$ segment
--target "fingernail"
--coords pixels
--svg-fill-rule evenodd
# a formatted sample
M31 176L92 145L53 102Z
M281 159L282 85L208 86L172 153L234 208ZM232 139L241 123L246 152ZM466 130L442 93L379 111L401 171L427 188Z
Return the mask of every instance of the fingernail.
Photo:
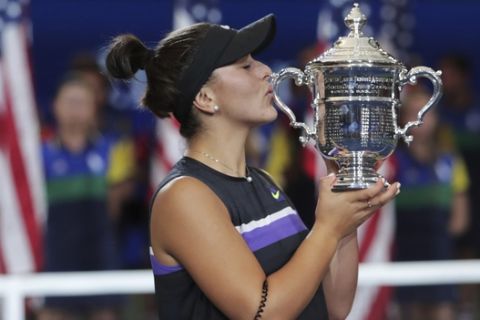
M399 183L398 182L396 194L397 195L400 193L401 189L400 190L401 184Z

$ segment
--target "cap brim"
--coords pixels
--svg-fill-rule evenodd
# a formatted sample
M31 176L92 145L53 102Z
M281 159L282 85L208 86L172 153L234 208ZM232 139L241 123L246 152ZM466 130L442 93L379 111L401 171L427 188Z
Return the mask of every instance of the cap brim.
M275 17L272 13L250 24L239 30L225 50L217 64L217 67L224 66L232 63L249 54L255 54L260 52L266 48L272 41L275 35L276 28Z

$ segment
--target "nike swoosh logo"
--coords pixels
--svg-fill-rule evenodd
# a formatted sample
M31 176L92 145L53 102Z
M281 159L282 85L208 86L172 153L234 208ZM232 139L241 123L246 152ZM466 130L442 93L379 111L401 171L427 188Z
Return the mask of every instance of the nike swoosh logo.
M278 190L274 193L275 192L271 192L272 197L277 200L279 199L280 195L280 191Z

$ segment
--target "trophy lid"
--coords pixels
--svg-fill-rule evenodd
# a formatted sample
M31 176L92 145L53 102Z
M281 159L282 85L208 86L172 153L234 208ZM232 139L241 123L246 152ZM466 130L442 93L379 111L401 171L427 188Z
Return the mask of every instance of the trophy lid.
M402 66L401 63L380 47L379 43L372 37L365 37L361 30L367 20L365 16L360 9L358 3L354 3L354 6L344 20L346 25L350 30L348 35L338 39L331 48L309 63L313 64L317 63L329 65L347 63L367 63L385 65L395 65Z

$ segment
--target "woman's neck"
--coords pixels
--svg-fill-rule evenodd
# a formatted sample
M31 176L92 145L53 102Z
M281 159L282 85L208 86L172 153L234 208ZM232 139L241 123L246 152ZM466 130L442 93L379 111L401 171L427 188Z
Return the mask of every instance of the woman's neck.
M246 138L239 134L235 136L231 136L218 134L210 134L205 132L192 139L188 142L187 149L185 155L195 159L215 169L228 175L241 177L245 176L246 170L246 163L245 148Z

